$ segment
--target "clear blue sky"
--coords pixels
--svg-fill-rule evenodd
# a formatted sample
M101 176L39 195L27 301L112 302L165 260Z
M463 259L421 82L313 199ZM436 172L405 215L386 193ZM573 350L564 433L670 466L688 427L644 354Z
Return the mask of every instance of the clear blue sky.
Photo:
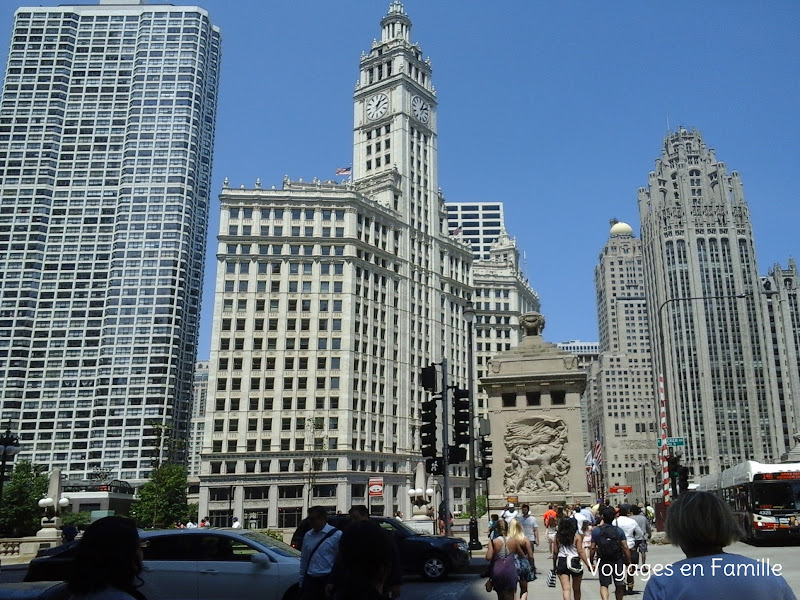
M593 268L608 233L610 217L629 222L638 234L637 188L646 184L669 124L699 129L728 169L740 171L754 224L760 271L797 254L800 196L796 178L800 172L800 2L790 1L561 2L409 0L403 4L413 23L412 38L432 60L439 103L439 180L447 201L504 201L508 228L527 255L527 275L542 299L547 341L597 340ZM199 357L208 357L215 271L218 194L224 176L235 186L252 186L259 176L265 186L280 185L284 173L295 179L328 178L352 161L352 96L360 55L380 33L379 23L389 0L204 0L200 2L223 32L223 59L213 176L213 192ZM16 1L2 1L0 21L5 58ZM58 5L66 2L36 0L33 5Z

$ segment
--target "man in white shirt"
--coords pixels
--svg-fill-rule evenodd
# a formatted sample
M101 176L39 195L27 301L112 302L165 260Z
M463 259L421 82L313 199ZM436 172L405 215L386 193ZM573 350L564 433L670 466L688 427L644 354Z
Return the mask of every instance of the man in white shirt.
M588 505L581 505L580 512L592 526L596 524L595 516L591 509Z
M241 523L237 517L233 517L232 522L232 528L240 528L242 527Z
M613 521L613 525L617 526L625 533L627 546L631 552L631 564L635 565L638 564L638 555L634 551L636 540L643 540L644 534L636 521L629 516L630 506L626 504L619 505L618 518ZM632 593L634 585L633 574L629 572L626 579L626 583L627 593Z
M197 528L197 523L196 525L193 521L189 520L186 524L185 527L186 529L190 529Z
M507 523L510 523L513 519L518 517L518 512L515 508L514 503L509 502L506 509L504 511L501 516Z
M532 550L539 544L539 539L538 524L536 519L530 512L530 508L528 504L523 504L521 507L522 514L517 517L522 525L524 532L529 541L530 541ZM536 569L532 554L531 566L536 574Z
M303 539L300 566L301 600L326 600L326 586L330 583L332 569L337 556L342 532L327 523L327 512L324 507L317 506L309 508L308 518L311 528L305 535Z

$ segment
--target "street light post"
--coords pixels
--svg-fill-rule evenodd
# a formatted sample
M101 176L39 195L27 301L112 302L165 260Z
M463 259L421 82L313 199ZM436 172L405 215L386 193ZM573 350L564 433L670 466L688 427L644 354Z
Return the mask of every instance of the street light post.
M2 500L2 496L5 477L6 465L8 460L13 460L13 458L20 450L20 446L18 436L12 433L9 426L0 438L0 503Z
M476 496L477 491L475 451L476 447L475 424L475 397L473 337L473 323L475 319L475 312L473 303L468 301L463 312L463 317L467 324L468 372L468 380L467 389L469 393L469 426L468 430L469 442L468 462L470 498L469 503L470 520L469 525L469 549L474 550L480 550L483 546L479 539Z

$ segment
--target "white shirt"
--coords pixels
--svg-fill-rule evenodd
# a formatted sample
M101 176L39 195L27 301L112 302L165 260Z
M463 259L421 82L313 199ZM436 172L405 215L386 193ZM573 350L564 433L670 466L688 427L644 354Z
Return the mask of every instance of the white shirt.
M576 520L577 526L577 532L582 534L583 523L587 520L584 514L580 511L575 511L572 517Z
M232 525L232 528L241 528L242 526L240 521L234 521Z
M625 516L620 516L612 522L613 524L623 530L626 536L626 540L629 550L635 547L635 540L639 539L639 540L643 539L643 533L636 521L629 517Z
M523 515L517 517L522 525L525 535L529 540L533 544L536 540L535 530L538 529L538 525L536 519L533 515L529 513L527 517Z
M197 528L197 525L194 523L190 521L186 523L185 527L188 529Z
M511 509L513 510L506 509L502 514L502 518L508 523L510 523L513 519L518 517L518 513L516 509Z

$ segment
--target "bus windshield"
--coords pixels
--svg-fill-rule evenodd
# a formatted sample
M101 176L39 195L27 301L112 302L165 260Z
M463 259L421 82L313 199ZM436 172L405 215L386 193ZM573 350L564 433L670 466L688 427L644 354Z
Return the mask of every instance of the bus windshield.
M784 480L777 482L753 482L751 490L751 497L753 506L755 510L766 509L777 509L800 510L800 481L785 482Z

